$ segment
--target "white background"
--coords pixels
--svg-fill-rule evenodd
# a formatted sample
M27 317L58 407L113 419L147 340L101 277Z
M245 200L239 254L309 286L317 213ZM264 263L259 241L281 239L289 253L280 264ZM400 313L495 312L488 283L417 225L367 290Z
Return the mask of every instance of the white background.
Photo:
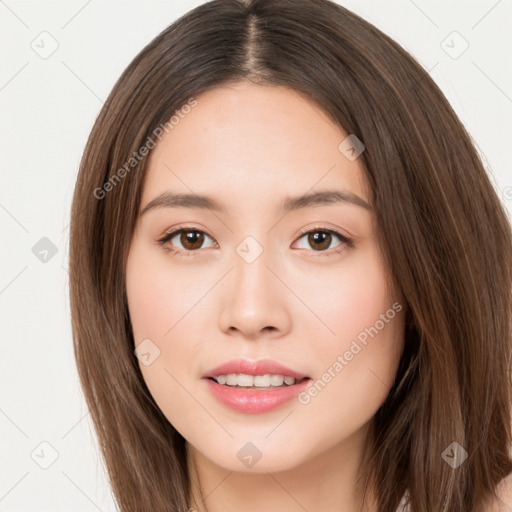
M30 1L0 0L0 155L0 223L2 247L0 265L0 512L35 511L41 512L115 510L78 380L73 356L68 301L68 228L71 199L80 157L95 118L115 82L136 54L164 28L202 1ZM512 0L449 1L405 0L386 1L344 0L338 1L377 26L412 53L438 83L473 136L507 208L512 211L512 174L508 152L511 146L512 94L511 38ZM31 250L45 236L56 246L57 254L42 263ZM54 38L59 48L45 60L32 49L44 36L46 49ZM457 31L470 45L456 60L445 51L456 51L464 41L448 34ZM46 469L39 466L52 463L52 449L59 457Z

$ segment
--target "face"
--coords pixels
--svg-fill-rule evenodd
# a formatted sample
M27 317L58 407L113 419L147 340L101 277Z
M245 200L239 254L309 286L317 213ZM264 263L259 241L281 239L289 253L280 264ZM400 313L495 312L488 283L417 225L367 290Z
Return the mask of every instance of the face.
M291 89L240 83L205 92L150 153L139 216L127 261L127 295L139 365L148 389L168 420L201 456L230 471L285 471L355 441L388 395L403 347L404 307L389 285L389 275L380 255L362 161L350 147L350 138L319 107ZM192 200L179 200L175 195L192 194ZM310 199L294 200L306 194Z

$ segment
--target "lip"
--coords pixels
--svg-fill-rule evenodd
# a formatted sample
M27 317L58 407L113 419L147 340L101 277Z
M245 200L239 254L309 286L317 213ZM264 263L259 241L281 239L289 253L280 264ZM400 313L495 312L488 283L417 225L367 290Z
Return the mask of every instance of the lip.
M309 376L289 368L275 361L268 359L263 359L254 361L238 359L236 360L229 361L213 368L203 375L203 378L213 378L219 375L236 374L259 375L263 375L267 374L289 376L295 378L297 381Z
M248 414L253 414L267 412L293 399L306 388L311 378L302 373L287 367L275 361L267 359L252 361L239 359L230 361L215 367L203 375L209 390L218 401L236 411ZM298 382L292 385L272 388L251 389L235 388L217 383L214 378L220 375L234 374L261 375L267 374L289 376L295 378Z
M267 412L297 397L297 395L303 391L312 380L308 378L298 383L288 386L271 388L251 389L231 388L225 385L218 384L215 380L208 378L206 382L209 390L215 398L223 404L238 412L249 414L254 414Z

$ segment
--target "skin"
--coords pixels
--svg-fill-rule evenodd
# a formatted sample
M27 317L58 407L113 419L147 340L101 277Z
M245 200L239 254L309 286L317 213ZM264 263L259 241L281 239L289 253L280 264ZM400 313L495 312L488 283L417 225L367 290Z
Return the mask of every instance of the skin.
M329 369L364 329L374 325L400 298L389 284L390 278L378 247L373 211L345 202L310 206L286 213L281 210L284 199L316 190L345 190L371 203L361 157L351 162L337 147L348 135L314 103L291 89L242 82L205 92L196 98L198 103L151 151L142 195L141 210L164 191L209 195L226 207L222 213L195 208L155 207L139 216L127 261L127 293L135 346L148 338L161 353L150 365L139 364L145 383L164 414L186 440L193 485L193 505L196 510L293 512L307 510L360 512L362 493L356 481L372 417L388 395L403 349L404 307L361 349L306 405L294 400L260 415L235 412L211 396L202 374L230 359L273 359L313 378L310 385ZM183 225L207 233L198 249L178 235L162 247L158 242L166 232ZM299 232L320 227L335 230L354 241L353 247L346 246L334 234L323 246ZM247 236L253 237L264 251L249 265L235 250ZM236 454L248 441L257 446L263 457L251 468L244 466ZM170 253L172 246L182 253Z

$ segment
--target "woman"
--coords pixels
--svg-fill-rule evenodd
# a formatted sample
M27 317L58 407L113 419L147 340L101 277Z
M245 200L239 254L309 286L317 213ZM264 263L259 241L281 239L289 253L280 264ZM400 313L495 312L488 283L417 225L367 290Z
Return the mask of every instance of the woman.
M436 85L412 57L375 27L329 0L214 0L194 9L161 33L132 61L115 86L96 121L83 156L73 202L70 251L71 303L77 365L116 499L122 511L318 510L331 511L491 512L512 506L507 484L512 470L510 404L512 241L509 222L467 132Z

